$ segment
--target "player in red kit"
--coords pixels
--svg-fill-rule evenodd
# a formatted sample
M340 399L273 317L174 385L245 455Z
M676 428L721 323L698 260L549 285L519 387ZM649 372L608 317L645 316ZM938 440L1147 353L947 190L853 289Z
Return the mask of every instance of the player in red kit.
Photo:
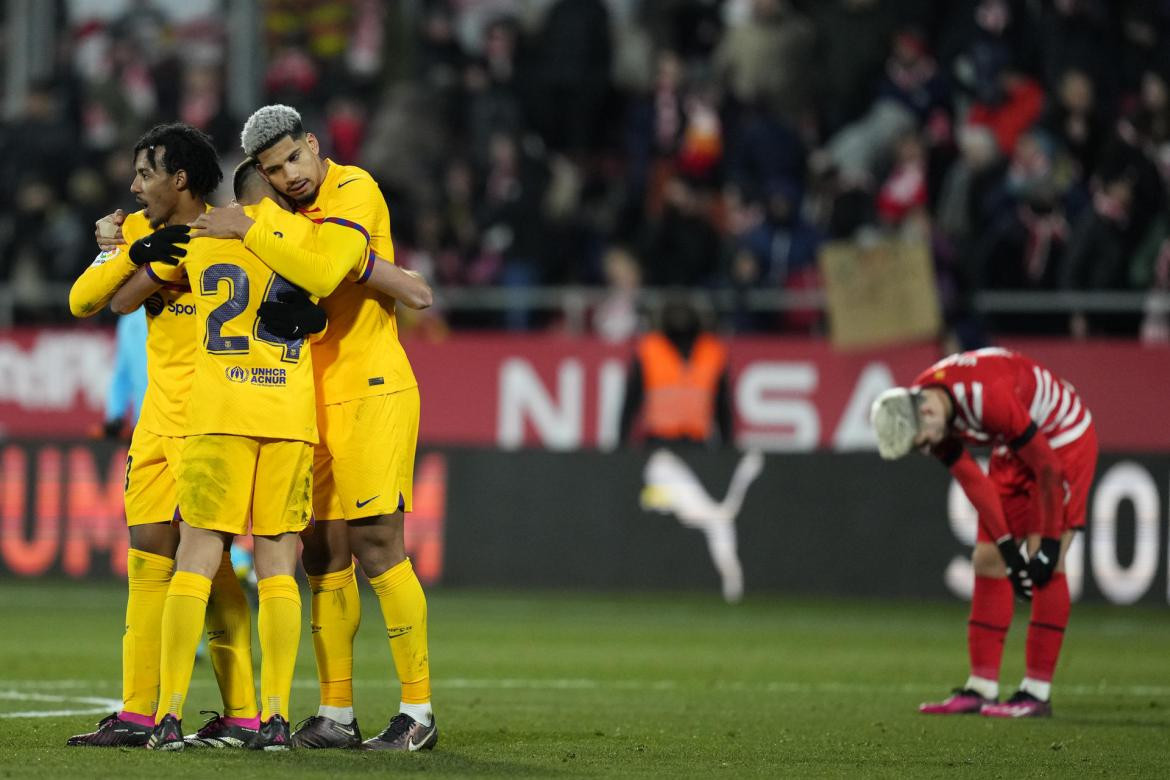
M972 558L975 582L967 634L971 672L966 684L942 702L920 705L921 712L937 714L981 713L992 717L1039 717L1051 715L1050 689L1071 606L1064 566L1065 555L1075 532L1084 526L1087 500L1099 452L1092 417L1071 385L1020 353L994 348L951 355L920 374L911 387L886 390L874 403L870 413L883 459L898 459L916 448L942 460L979 513L978 535ZM1007 702L998 703L998 681L1005 636L1013 616L1013 592L1023 600L1031 600L1032 609L1026 645L1026 674L1018 690ZM963 443L992 448L988 474L984 474ZM1024 542L1027 558L1020 551Z

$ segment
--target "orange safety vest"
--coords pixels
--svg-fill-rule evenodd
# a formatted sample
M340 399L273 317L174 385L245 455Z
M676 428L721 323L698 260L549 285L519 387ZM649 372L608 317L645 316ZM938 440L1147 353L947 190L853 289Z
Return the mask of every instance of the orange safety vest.
M685 361L675 346L662 333L650 333L642 338L637 349L642 368L645 393L644 431L647 437L704 441L709 437L713 421L715 400L720 379L726 367L726 350L719 340L710 334L699 335L692 349L689 360Z

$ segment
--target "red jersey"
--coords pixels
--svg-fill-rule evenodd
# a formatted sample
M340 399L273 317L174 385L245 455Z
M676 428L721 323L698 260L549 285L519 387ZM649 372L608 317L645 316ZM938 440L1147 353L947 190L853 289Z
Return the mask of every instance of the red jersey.
M1078 440L1092 424L1091 414L1078 397L1073 386L1020 353L1000 348L987 348L952 355L936 363L917 377L912 385L914 389L933 386L945 389L953 401L953 433L969 444L990 446L1008 444L1024 436L1033 423L1054 450Z

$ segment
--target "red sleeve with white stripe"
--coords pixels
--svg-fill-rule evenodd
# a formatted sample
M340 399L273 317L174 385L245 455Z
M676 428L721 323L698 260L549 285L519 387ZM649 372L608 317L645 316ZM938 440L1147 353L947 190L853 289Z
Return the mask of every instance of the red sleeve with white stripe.
M1056 377L1046 369L1033 363L1029 368L1035 384L1028 412L1032 420L1036 422L1038 431L1046 437L1053 448L1058 448L1079 438L1092 423L1092 416L1079 397L1071 384Z

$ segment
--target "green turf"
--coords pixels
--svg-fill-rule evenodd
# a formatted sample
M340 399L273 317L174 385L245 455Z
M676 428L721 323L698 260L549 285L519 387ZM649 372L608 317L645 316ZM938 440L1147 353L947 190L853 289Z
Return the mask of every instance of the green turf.
M63 739L90 726L100 715L0 719L0 777L194 778L311 777L421 771L433 776L812 776L1165 777L1170 756L1170 614L1164 609L1076 606L1055 694L1055 719L1004 723L976 717L929 718L915 713L918 701L944 693L965 678L964 605L829 601L757 598L733 608L697 595L632 596L455 592L435 589L429 594L432 667L442 741L431 754L397 755L305 751L276 755L236 752L152 754L145 751L66 749ZM75 697L119 697L121 585L117 584L12 583L0 585L0 712L85 708ZM359 722L371 734L396 710L397 695L376 604L368 600L356 658ZM305 631L294 692L294 719L316 710L313 652ZM198 711L216 707L216 692L206 665L198 668L187 710L189 728L199 723ZM1008 688L1022 675L1024 618L1019 615L1007 647L1004 678Z

